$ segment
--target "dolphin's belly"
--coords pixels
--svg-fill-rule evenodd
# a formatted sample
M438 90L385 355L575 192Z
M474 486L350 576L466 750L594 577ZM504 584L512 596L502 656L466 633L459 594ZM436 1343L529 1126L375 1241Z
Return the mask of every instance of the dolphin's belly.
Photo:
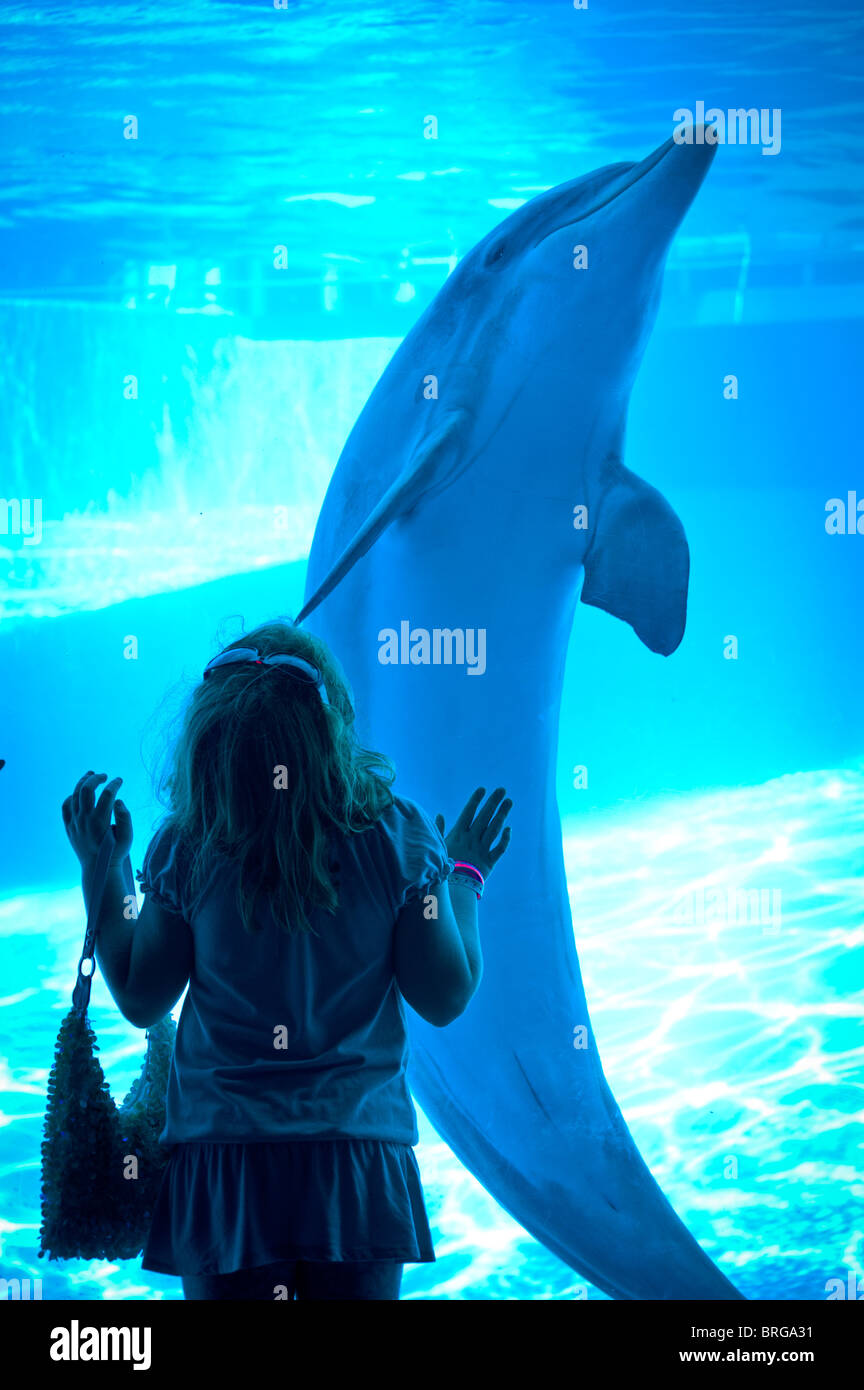
M390 756L397 768L397 789L418 800L431 815L441 811L448 827L475 787L504 785L514 804L510 817L513 844L495 870L484 903L497 902L494 927L482 936L485 982L468 1011L503 1038L518 1016L530 1048L531 1021L558 1013L553 1027L572 1050L573 1028L587 1021L564 879L560 822L555 793L559 712L564 663L578 590L578 565L567 583L552 578L545 563L535 565L533 585L525 580L525 569L489 558L479 544L471 550L474 584L465 585L466 555L447 543L445 495L441 494L437 529L424 514L391 529L314 614L309 625L326 639L342 662L354 692L360 740ZM496 1016L502 989L511 992L514 978L522 984L509 1006L509 1022ZM437 655L472 654L476 661L435 660L435 632L444 633ZM396 635L398 662L382 661L388 630ZM458 1055L458 1024L445 1035ZM428 633L430 660L424 662L423 640ZM548 980L559 980L562 988L549 994ZM594 1074L595 1060L577 1057Z

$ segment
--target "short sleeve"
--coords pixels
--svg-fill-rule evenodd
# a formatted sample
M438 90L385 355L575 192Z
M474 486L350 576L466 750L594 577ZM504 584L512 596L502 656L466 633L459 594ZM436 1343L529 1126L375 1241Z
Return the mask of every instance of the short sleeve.
M415 802L397 797L386 821L395 863L396 881L394 885L397 912L412 899L425 896L432 888L447 878L455 867L454 860L449 856L444 839L431 817Z
M177 857L177 840L169 824L163 824L154 834L146 851L142 869L136 874L139 889L166 910L174 914L183 916L182 894L180 890Z

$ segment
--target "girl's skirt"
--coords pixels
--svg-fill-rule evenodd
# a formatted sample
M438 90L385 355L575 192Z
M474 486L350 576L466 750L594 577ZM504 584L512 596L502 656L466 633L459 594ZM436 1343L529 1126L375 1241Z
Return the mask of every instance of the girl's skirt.
M412 1146L376 1140L346 1139L234 1143L198 1142L175 1145L166 1166L142 1260L142 1268L173 1275L228 1273L284 1260L429 1262L435 1259L418 1167Z

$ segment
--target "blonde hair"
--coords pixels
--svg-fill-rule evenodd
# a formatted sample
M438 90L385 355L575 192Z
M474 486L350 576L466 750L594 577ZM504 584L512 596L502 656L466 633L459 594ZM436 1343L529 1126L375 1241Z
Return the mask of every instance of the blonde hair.
M320 668L330 704L326 706L314 685L301 682L284 667L239 664L218 668L196 687L183 714L180 732L159 782L159 793L171 808L166 821L177 831L191 894L201 888L217 854L239 863L238 908L245 930L254 931L257 900L264 896L278 924L288 932L313 930L308 911L318 906L334 913L339 899L334 879L334 836L367 831L393 802L395 770L389 759L360 745L355 735L352 696L340 665L324 642L282 618L267 622L228 645L256 648L262 656L277 652L296 654Z

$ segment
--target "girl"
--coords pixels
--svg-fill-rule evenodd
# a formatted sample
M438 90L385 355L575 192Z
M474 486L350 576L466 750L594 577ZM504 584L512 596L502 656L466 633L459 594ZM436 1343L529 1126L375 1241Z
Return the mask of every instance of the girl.
M357 743L351 698L342 670L322 641L282 619L258 627L212 660L191 697L163 784L171 809L148 846L139 879L146 898L137 921L127 921L121 865L132 845L132 823L115 778L95 797L106 775L87 772L63 804L64 825L81 864L87 902L97 851L112 822L116 844L97 926L96 959L121 1013L138 1028L149 1028L172 1009L187 984L168 1089L162 1142L171 1149L142 1262L144 1269L180 1275L186 1299L397 1300L404 1263L435 1260L416 1159L417 1119L404 1074L408 1055L403 998L428 1022L442 1028L463 1013L479 984L483 968L476 918L483 882L510 842L504 788L474 791L445 839L442 815L433 822L417 804L392 792L393 764Z

